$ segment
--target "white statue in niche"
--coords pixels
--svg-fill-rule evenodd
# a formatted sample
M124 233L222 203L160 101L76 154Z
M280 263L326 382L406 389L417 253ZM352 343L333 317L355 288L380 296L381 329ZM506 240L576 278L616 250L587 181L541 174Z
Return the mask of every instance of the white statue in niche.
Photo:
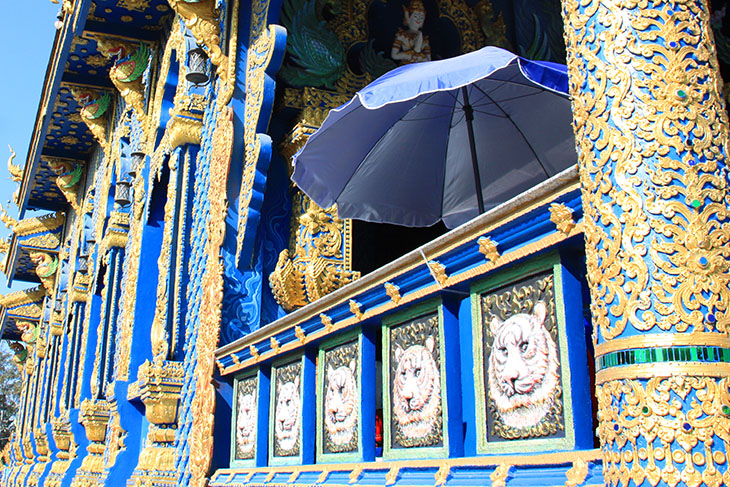
M422 31L425 22L426 12L421 0L411 0L408 7L404 7L404 23L408 28L399 28L395 35L391 51L391 58L404 64L427 61L431 61L431 51L428 37Z
M300 414L300 393L299 389L300 381L298 376L291 381L287 382L279 381L277 386L278 392L275 413L275 434L279 449L285 452L293 450L297 447L297 441L299 436Z
M356 371L356 364L353 359L348 365L334 368L328 363L326 376L327 386L324 409L325 413L325 428L333 444L337 446L345 446L353 439L357 425L357 405L358 395L355 375Z
M254 392L245 393L244 388L240 388L238 398L238 412L236 425L237 431L236 436L237 440L238 452L240 457L249 457L254 449L256 430L256 402Z
M495 404L501 420L506 426L517 428L527 428L538 424L550 411L556 400L559 382L558 368L559 364L556 344L544 326L547 310L544 302L538 301L534 306L531 314L520 313L503 320L495 316L489 325L494 338L488 366L489 393Z
M394 354L397 366L393 384L393 413L404 437L412 439L424 438L431 434L441 413L440 379L439 369L433 356L436 341L430 334L426 339L424 345L413 345L404 350L396 344L394 350Z

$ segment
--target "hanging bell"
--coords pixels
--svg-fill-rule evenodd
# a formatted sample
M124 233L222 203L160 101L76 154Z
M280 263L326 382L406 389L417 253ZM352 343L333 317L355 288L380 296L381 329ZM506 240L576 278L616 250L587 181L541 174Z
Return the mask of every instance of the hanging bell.
M145 157L145 153L140 151L135 151L131 153L132 162L131 169L127 172L132 179L136 178L136 177L140 168L143 163Z
M131 205L131 182L122 180L116 183L115 194L115 204L122 208L126 207Z
M78 272L84 275L87 274L88 270L88 254L83 254L79 255L79 263Z
M199 46L188 51L188 68L186 76L186 80L197 86L203 85L209 81L209 76L207 73L207 64L208 56L205 50Z

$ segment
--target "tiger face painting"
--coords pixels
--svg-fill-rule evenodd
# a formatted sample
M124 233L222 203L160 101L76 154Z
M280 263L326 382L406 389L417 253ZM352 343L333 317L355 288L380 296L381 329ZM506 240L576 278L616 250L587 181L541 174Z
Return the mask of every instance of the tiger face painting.
M393 413L402 434L407 439L416 439L425 438L433 432L441 414L441 391L439 370L433 355L435 344L433 336L429 335L423 345L412 345L404 350L396 344L394 350L394 354L397 366L393 382Z
M503 321L495 316L490 323L490 328L494 338L489 359L488 379L490 397L494 402L501 421L508 427L522 429L537 425L549 412L557 400L559 381L559 364L556 344L544 325L547 312L546 304L539 300L534 306L531 314L521 313L514 315Z
M236 425L237 429L236 436L237 440L238 454L239 458L250 458L254 450L254 445L256 428L255 417L255 397L253 392L245 394L242 388L238 397L238 413Z
M325 430L334 447L345 447L353 440L357 426L357 400L356 361L350 361L349 365L335 368L328 364L326 375L326 389L324 409L324 416Z
M300 424L300 381L298 376L291 381L287 382L278 382L277 387L277 398L275 412L275 434L278 447L284 453L296 454L296 450L298 443Z

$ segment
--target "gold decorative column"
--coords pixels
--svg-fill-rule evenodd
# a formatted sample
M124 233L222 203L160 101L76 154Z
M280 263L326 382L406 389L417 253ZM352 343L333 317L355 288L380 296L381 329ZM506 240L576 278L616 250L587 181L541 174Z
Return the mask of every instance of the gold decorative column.
M289 248L281 252L275 269L270 276L269 281L275 299L288 312L314 301L359 278L361 273L352 270L351 259L352 221L338 218L336 206L324 210L299 191L295 190L292 202L291 240ZM335 108L348 100L348 96L307 87L297 96L297 100L289 99L285 103L301 108L299 120L280 148L282 154L288 161L306 142L309 137L323 122L331 108ZM295 97L290 90L288 97Z
M730 484L727 453L730 446L730 398L728 391L730 372L729 306L730 300L730 230L727 180L728 122L722 100L720 75L705 0L563 0L569 76L584 202L586 255L594 333L599 426L606 484L628 486L686 485L690 486Z

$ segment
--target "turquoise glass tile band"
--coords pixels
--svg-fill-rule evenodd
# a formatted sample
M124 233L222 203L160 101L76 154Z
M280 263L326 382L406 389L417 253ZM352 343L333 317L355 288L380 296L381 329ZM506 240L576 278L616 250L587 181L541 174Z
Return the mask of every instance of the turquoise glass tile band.
M596 369L601 370L607 368L620 366L669 362L689 362L712 363L730 363L730 349L718 347L694 346L676 346L659 348L625 350L608 353L599 358Z

